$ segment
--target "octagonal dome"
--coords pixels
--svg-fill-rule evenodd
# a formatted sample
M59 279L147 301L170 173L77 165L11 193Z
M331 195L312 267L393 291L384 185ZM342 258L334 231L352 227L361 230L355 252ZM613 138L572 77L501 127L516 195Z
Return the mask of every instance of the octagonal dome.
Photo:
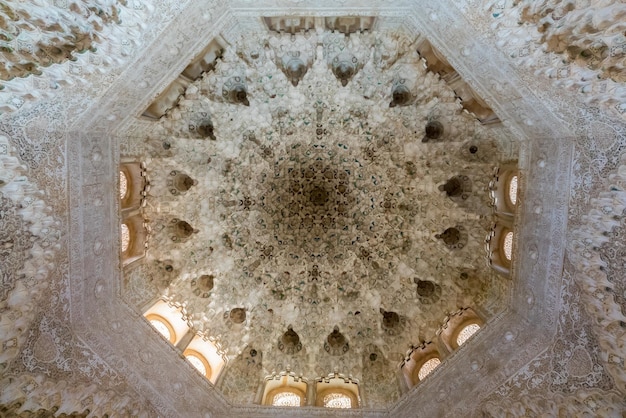
M320 27L293 33L261 28L222 48L210 69L190 83L147 135L142 155L150 185L143 214L152 232L140 272L146 287L161 280L163 263L173 266L160 295L170 303L183 307L192 328L218 339L228 361L220 382L233 402L254 403L258 386L274 371L291 370L313 381L337 370L359 380L363 407L383 407L400 398L402 391L396 379L408 349L436 338L448 315L466 307L482 313L484 322L503 309L510 281L488 266L484 241L497 219L488 189L495 168L507 161L505 129L496 124L485 125L468 112L447 82L427 68L425 59L419 55L414 34L370 29L344 33L330 31L326 22ZM278 346L279 337L291 325L297 330L303 348L289 357ZM349 350L334 357L323 340L334 327L339 327L349 342ZM345 84L333 70L335 58L349 54L356 70ZM296 86L282 67L287 58L297 56L307 63ZM183 194L172 188L180 171L196 185ZM193 236L183 238L170 226L180 218L195 229ZM449 178L463 178L463 194L442 190ZM196 279L205 274L214 278L214 287L207 293L196 287ZM231 82L242 86L246 103L230 96ZM212 136L197 135L201 119L212 125ZM410 97L391 107L399 84ZM229 316L234 308L246 313L245 321L233 322ZM252 364L242 353L253 350L264 355ZM437 123L440 132L425 143L429 126ZM430 284L434 290L423 298L417 283ZM393 313L399 320L387 326L381 312ZM376 363L368 359L375 351Z
M3 340L3 350L25 360L8 362L8 394L72 391L61 383L71 379L85 383L83 403L103 412L112 410L91 383L142 396L136 402L118 393L109 395L124 414L152 416L415 416L463 416L481 411L498 416L502 401L519 381L533 388L545 382L565 400L567 388L594 387L607 397L572 389L598 412L619 409L620 357L605 330L594 329L608 348L601 356L587 340L588 317L562 312L577 296L564 264L574 132L573 116L555 104L569 95L539 88L498 49L467 1L454 7L417 1L365 5L352 0L308 5L290 1L181 3L152 23L138 15L157 16L160 5L102 10L108 18L127 17L125 33L109 32L112 62L100 62L95 50L68 64L69 81L100 80L103 90L87 82L77 97L59 90L65 104L55 103L53 91L31 98L17 81L10 85L12 98L2 110L16 111L27 100L43 100L41 105L18 112L4 132L20 141L20 153L35 173L32 179L0 183L13 199L28 195L27 203L1 219L29 218L29 237L47 236L30 253L50 259L60 250L63 262L25 269L29 274L7 302L11 309L24 299L24 285L42 293L49 286L58 311L40 312L27 303L18 308L34 317L27 337ZM41 174L54 161L67 161L67 175L44 193L37 188L50 174ZM61 223L49 220L39 199L54 199L56 211L69 207L68 217ZM499 192L516 183L519 191L504 210L492 207ZM292 385L283 406L260 406L282 384ZM556 360L547 375L537 371L563 345L575 360ZM602 156L611 155L610 122L597 132ZM606 211L589 215L596 224L612 225L618 220ZM60 272L58 281L32 283L52 270ZM594 241L582 229L574 242L582 247ZM326 397L330 406L358 406L359 411L323 409ZM584 336L565 335L577 318ZM607 311L619 326L619 315L612 304ZM67 239L66 254L52 242ZM498 242L503 248L495 264L493 252ZM344 392L327 392L339 380ZM25 170L10 160L11 174ZM150 43L130 42L144 33ZM167 312L176 312L176 322L168 323ZM42 138L36 147L24 138ZM415 380L402 373L411 366ZM127 191L118 189L123 175ZM21 403L9 411L32 407ZM62 152L50 144L62 141Z
M235 405L255 404L265 377L281 370L294 371L311 382L338 371L359 382L360 408L375 412L393 406L407 389L398 383L402 364L414 346L435 340L453 313L468 307L480 313L484 323L502 314L507 307L511 280L497 274L487 263L484 240L497 220L488 189L495 167L517 159L515 135L498 121L486 124L465 109L448 72L427 65L447 62L418 28L385 30L386 17L344 18L365 23L340 31L335 26L340 16L281 18L278 8L261 22L228 11L230 18L248 24L244 32L225 34L226 26L215 26L214 37L202 40L186 61L176 46L176 69L138 103L147 110L118 122L119 112L94 122L94 129L113 120L122 146L134 151L120 156L120 161L142 161L148 179L142 216L149 229L146 256L122 271L120 296L141 313L158 297L179 309L190 330L217 341L226 363L215 389L197 389L221 392ZM469 180L467 199L455 200L439 187L458 174ZM279 338L290 327L295 327L303 348L290 356L280 350ZM182 172L196 184L182 193L174 193L172 179ZM293 75L281 54L302 57L305 69ZM198 277L212 277L214 287L199 294L195 289ZM336 331L345 345L336 354L325 338ZM398 323L385 327L384 312L396 314ZM424 297L420 293L419 283L432 284L434 290ZM213 61L192 74L199 57ZM165 364L163 348L150 359ZM351 69L344 75L338 66L345 58ZM231 319L234 309L243 313L241 322ZM171 367L184 368L177 358L170 358ZM151 85L143 73L139 88ZM190 233L176 231L181 223Z

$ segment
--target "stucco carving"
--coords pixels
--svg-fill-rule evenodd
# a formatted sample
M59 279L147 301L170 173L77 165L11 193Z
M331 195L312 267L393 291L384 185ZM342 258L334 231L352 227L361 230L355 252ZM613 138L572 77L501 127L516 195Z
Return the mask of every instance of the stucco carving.
M469 0L455 3L481 32L492 39L500 50L531 75L540 75L546 83L555 85L557 91L563 89L582 93L585 102L603 107L609 114L626 116L626 92L623 87L624 68L626 57L626 40L623 23L626 9L621 1L605 1L561 2L548 0L544 1L511 1L485 2L478 0Z
M8 1L3 6L0 20L3 30L1 55L3 59L3 64L0 70L0 80L10 80L16 77L26 77L32 74L41 75L40 67L46 67L69 60L75 61L74 53L83 53L89 50L95 52L95 42L102 42L98 30L119 22L118 8L120 5L117 1L103 6L90 1L55 2L54 13L50 13L49 6Z
M5 30L0 38L0 44L6 73L0 87L0 112L11 112L31 106L31 102L43 102L57 97L70 98L74 91L74 99L68 99L66 104L77 114L85 111L85 103L102 96L128 63L144 50L178 13L187 2L164 1L154 5L140 2L129 4L125 2L111 1L99 3L88 0L72 1L46 1L37 3L7 2L1 12ZM84 95L79 101L75 94L78 88Z
M497 49L508 51L490 30L492 24L504 40L508 23L500 27L493 10L476 1L437 4L432 2L377 3L378 29L391 27L427 37L495 111L507 127L492 130L501 149L516 158L517 148L509 138L520 137L521 207L516 217L518 260L514 265L512 305L519 316L506 313L497 316L479 333L390 410L371 409L344 412L232 406L151 329L136 310L119 301L121 294L135 306L147 303L170 284L165 282L160 291L141 279L159 266L153 259L123 275L129 286L119 276L116 205L117 155L174 158L171 169L179 169L194 157L177 140L149 141L155 127L135 119L168 77L169 68L178 75L190 57L206 45L191 35L202 26L208 39L221 31L229 41L240 38L242 28L260 27L250 19L262 9L269 16L285 16L304 5L286 0L278 3L235 1L227 5L238 11L223 16L224 4L205 10L206 6L166 3L140 19L148 24L130 30L146 46L171 22L179 39L154 45L140 60L138 47L127 58L138 64L119 76L127 60L114 61L103 73L73 74L66 63L44 69L43 74L9 81L0 97L16 113L1 115L0 152L3 225L25 230L28 241L17 239L3 283L9 283L6 300L2 302L2 375L0 404L13 415L42 408L57 413L91 410L93 415L198 416L414 416L417 410L425 416L488 414L617 414L624 410L623 306L618 277L623 225L622 164L624 128L617 103L621 93L606 79L589 82L593 93L580 94L533 75L533 68L558 69L563 55L540 53L537 66L518 66L519 58L505 58ZM220 388L234 404L249 404L257 383L243 375L263 376L247 347L230 364ZM392 369L397 359L372 346L363 349L363 381ZM360 2L349 0L339 6L323 0L311 15L374 13ZM364 390L365 406L388 404L397 396L384 379ZM65 127L82 113L85 121L97 121L89 132L123 130L120 147L116 136L67 134ZM469 137L452 148L466 159L479 158L468 150L473 143ZM565 37L549 32L546 38L570 41L575 19L566 18ZM365 65L345 88L375 73ZM77 83L51 90L50 77ZM598 107L581 106L588 94L602 102ZM569 244L565 275L561 261L566 240ZM489 5L506 11L514 2L496 2ZM391 88L374 91L390 103ZM458 173L455 169L436 181L434 188ZM127 383L116 388L109 376L117 375ZM96 105L97 99L114 83L114 89ZM162 207L167 214L167 208L183 196L175 196ZM25 109L23 97L33 101L32 112ZM33 198L31 205L20 208L24 196ZM424 399L447 405L444 412ZM88 52L77 57L80 64L93 53ZM568 175L574 145L572 180ZM206 13L211 13L212 25L207 28ZM574 361L560 356L564 348ZM132 123L118 123L127 114ZM531 22L520 25L525 30L534 27ZM169 377L167 384L161 382L164 371ZM31 371L21 362L23 352ZM574 62L570 74L579 74ZM505 405L499 393L507 393ZM515 17L510 27L518 27Z
M178 259L175 278L165 295L186 307L196 328L218 336L232 357L248 344L263 349L265 373L288 367L312 379L341 367L360 379L365 346L372 345L380 335L393 336L394 343L377 348L386 356L397 358L415 341L432 338L446 313L464 306L480 306L486 315L492 315L507 286L482 262L483 240L492 222L487 186L499 154L467 162L461 153L446 154L446 145L472 136L480 146L496 142L490 131L464 112L447 85L425 70L416 54L410 50L388 52L397 59L390 69L375 53L378 44L409 47L411 43L398 34L350 34L350 45L359 47L364 73L351 73L349 83L337 83L332 65L334 52L348 48L346 36L320 32L315 35L293 34L287 38L291 49L298 44L313 63L296 85L284 71L282 58L256 46L286 42L286 35L250 34L233 49L226 48L214 71L189 86L182 101L151 132L149 142L171 141L171 158L154 158L148 163L152 184L145 213L155 232L148 259ZM447 178L450 165L460 167L475 180L474 204L460 207L439 192L436 185ZM284 361L274 342L290 322L307 324L298 334L307 354ZM182 140L190 119L202 111L209 115L214 125L215 142ZM412 108L388 106L398 74L410 74L410 85L420 99ZM186 219L197 231L183 246L167 243L169 235L158 232L172 229L170 215ZM249 111L219 96L220 88L234 78L233 71L246 88ZM189 172L199 185L173 200L162 183L170 183L171 172ZM400 330L380 322L377 303L386 309L403 304L402 322L413 324ZM422 144L420 132L434 114L447 128L438 143ZM348 330L347 339L356 342L335 347L325 337L337 325ZM414 277L436 281L436 292L424 298L415 292ZM460 268L475 263L479 286L470 287L460 279ZM228 319L228 310L244 305L249 318L240 328ZM196 276L212 274L215 286L210 293L198 291L193 284ZM392 366L380 378L393 385L394 363L377 363ZM323 352L342 355L341 366ZM242 54L243 45L249 45L254 54ZM456 230L456 236L437 242L439 235L446 237ZM370 379L361 385L385 386ZM317 42L331 45L316 50Z

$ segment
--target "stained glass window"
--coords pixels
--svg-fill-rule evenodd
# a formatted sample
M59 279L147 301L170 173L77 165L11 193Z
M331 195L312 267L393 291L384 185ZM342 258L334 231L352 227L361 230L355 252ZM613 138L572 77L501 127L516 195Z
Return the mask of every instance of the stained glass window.
M128 191L128 180L124 172L120 170L120 199L123 199L126 195Z
M188 354L187 356L186 354L186 358L203 376L207 376L207 371L203 361L201 359L194 355Z
M150 322L153 327L168 340L171 340L171 336L170 331L166 324L165 325L162 321L155 319L151 319Z
M285 406L296 407L301 406L301 398L296 394L292 392L282 392L277 394L273 397L272 404L274 406Z
M340 393L332 393L325 396L323 400L324 402L324 406L330 408L338 408L347 409L351 408L351 401L350 397Z
M121 242L122 252L123 252L127 251L130 243L130 234L128 226L126 224L122 224L121 227Z
M476 324L472 324L463 328L459 334L458 335L457 339L457 343L459 346L463 344L476 332L480 329L480 326Z
M510 181L509 184L509 198L512 204L515 205L516 203L517 198L518 180L517 176L513 176Z
M424 363L420 369L418 373L418 377L421 381L422 380L434 370L441 363L439 358L432 358Z
M508 232L505 237L504 240L504 245L503 243L505 258L506 256L507 260L511 260L512 256L513 235L513 232Z

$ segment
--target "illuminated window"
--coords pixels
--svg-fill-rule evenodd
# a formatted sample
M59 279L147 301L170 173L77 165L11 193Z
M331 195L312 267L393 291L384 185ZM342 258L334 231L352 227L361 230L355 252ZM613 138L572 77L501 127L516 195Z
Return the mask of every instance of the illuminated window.
M186 355L186 359L204 376L207 376L207 370L204 363L200 358L195 355L194 355L188 354L190 355Z
M308 385L306 381L292 372L283 371L277 374L275 373L265 379L265 385L262 398L262 405L283 406L298 407L306 404L306 396Z
M512 256L513 235L513 232L508 232L505 237L503 243L504 253L507 260L511 260Z
M494 172L494 177L489 184L490 192L495 211L499 214L509 219L515 216L518 197L519 175L517 167L512 163L510 163L498 168Z
M301 406L301 397L296 394L297 393L291 392L282 392L277 394L273 397L272 404L274 406L285 406L296 407Z
M514 205L516 205L517 197L518 183L518 179L516 175L512 177L511 178L509 182L509 189L508 194L510 202Z
M160 320L156 319L151 319L150 322L153 327L162 335L168 340L172 341L172 334L170 329L165 323Z
M120 171L120 199L124 199L126 196L128 192L128 180L126 174L122 171Z
M226 361L225 357L219 353L219 346L208 339L207 335L201 334L196 334L189 343L183 353L183 355L202 375L213 383L216 381Z
M480 329L480 326L476 324L472 324L463 328L457 337L457 344L460 346L466 342L470 337Z
M122 224L121 227L121 242L122 252L126 252L128 250L130 242L130 234L128 226L126 224Z
M351 397L340 393L331 393L323 397L324 406L328 408L335 408L348 409L352 407Z
M189 327L187 321L183 317L183 313L182 308L171 305L164 300L159 300L143 315L146 319L155 329L160 334L173 345L179 343L180 339L189 332ZM183 355L187 354L186 351Z
M122 211L128 210L137 209L141 206L144 199L144 190L146 185L147 177L144 163L133 162L131 163L122 163L119 168L119 189L120 207Z
M440 359L435 357L425 362L420 369L418 373L418 377L420 381L422 380L433 371L436 367L440 365Z

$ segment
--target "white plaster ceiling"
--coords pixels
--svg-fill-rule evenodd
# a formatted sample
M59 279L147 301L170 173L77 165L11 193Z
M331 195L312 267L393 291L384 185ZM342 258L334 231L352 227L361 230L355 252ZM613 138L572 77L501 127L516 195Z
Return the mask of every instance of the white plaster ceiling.
M68 150L71 170L71 190L74 226L79 233L73 237L76 243L84 242L83 248L74 246L72 257L73 278L85 280L73 288L72 316L77 331L84 330L86 341L108 359L125 368L129 377L164 414L174 416L182 411L210 411L214 414L228 416L228 410L234 407L207 383L202 381L156 334L141 318L136 307L129 307L120 300L121 285L115 280L102 281L103 274L121 281L120 273L112 266L87 260L79 253L93 247L94 227L100 228L108 219L111 231L117 230L116 193L106 197L101 209L91 207L88 214L84 207L89 195L81 196L82 185L97 184L103 173L108 173L110 183L116 176L116 166L119 160L118 141L127 155L144 156L145 144L160 138L158 129L137 118L150 102L185 66L196 52L203 48L206 42L219 34L232 44L251 27L259 29L259 22L247 16L259 15L260 9L237 3L231 7L217 8L211 12L211 25L207 23L197 3L184 9L155 47L149 50L114 85L96 113L86 115L75 126L90 126L87 132L115 131L119 137L113 138L111 151L102 143L94 142L89 135L80 135ZM457 409L472 406L467 389L477 390L475 402L510 372L541 349L544 333L552 333L554 303L541 303L545 298L552 299L559 284L536 285L552 271L560 270L563 242L545 241L536 244L532 252L525 253L518 247L520 268L514 271L514 292L506 310L495 317L468 347L446 361L432 379L402 398L390 411L392 417L408 413L415 404L420 404L424 410L434 413L441 408L434 403L423 404L419 399L432 399L453 381L456 388L466 384L463 399L470 403L454 404ZM297 4L298 13L338 16L357 12L366 15L386 15L381 19L380 33L385 34L385 26L406 28L405 36L425 35L446 57L450 62L489 103L511 131L523 141L536 136L539 131L559 139L567 136L556 123L551 123L551 117L516 78L514 72L503 77L510 65L498 55L485 60L488 47L469 40L468 30L461 33L450 29L459 26L461 17L437 5L419 4L407 9L398 4L388 8L378 5L369 7L349 6L326 8L324 4L309 8ZM543 188L539 194L529 190L521 194L522 205L540 205L548 190L567 177L569 161L566 155L571 150L558 139L549 145L538 141L522 143L521 168L527 183L538 182ZM443 195L433 188L445 180L445 175L457 173L442 168L447 148L440 145L420 145L407 152L406 142L398 141L396 150L383 156L385 163L405 153L399 161L406 162L407 154L413 157L439 151L439 155L433 158L435 176L427 178L426 197L418 202L428 210L438 199L445 208L436 213L450 213L451 222L462 213L453 204L445 207ZM531 235L541 228L551 228L557 235L564 227L563 212L566 206L562 198L539 211L534 211L531 220L518 216L519 235ZM303 326L302 336L315 354L301 364L324 364L319 337L326 333L326 327L335 324L349 328L345 312L328 316L316 311L325 327L309 335ZM346 101L360 102L350 83L345 89L339 86L328 71L320 66L319 80L323 81L320 86L327 90L320 96L331 104L342 97L333 94L344 93ZM382 114L382 120L373 127L380 130L373 137L382 138L391 128L384 123L394 111L402 115L403 110L387 108L390 90L383 87L381 99L364 114ZM257 309L260 303L246 295L237 301L227 299L233 295L224 288L215 302L214 314L240 304L252 310ZM421 242L435 248L439 243L433 237L433 233L441 233L436 220L428 216L411 218L420 224ZM221 152L220 129L228 129L227 112L220 115L217 109L215 126L218 139L215 143L203 142L202 152L213 151L219 157ZM251 121L260 121L256 137L265 139L262 134L273 129L268 116L272 113L264 109L256 115L247 115ZM296 328L299 320L297 316L288 318L288 306L282 306L279 312L283 316L270 333L275 338L279 336L278 331L290 323ZM481 258L476 254L466 254L470 257L461 261L449 256L449 268L481 268L473 261ZM208 190L218 190L201 176L198 168L184 159L178 160L171 160L184 166ZM198 302L182 291L189 276L181 278L169 291L191 305ZM405 138L420 125L405 112L404 119L410 127L396 125L394 130L405 130L399 137ZM476 182L485 182L490 170L478 164L467 169L476 176ZM268 15L283 15L294 12L293 3L285 6L263 8ZM233 346L240 348L246 335L252 342L263 333L254 334L255 318L251 315L249 328L243 332L241 345L231 342ZM239 416L273 414L272 409L263 410L239 408L230 412ZM412 285L391 276L400 294L415 295ZM100 308L99 315L86 315L94 298L113 302ZM194 214L200 225L226 209L218 209L210 214L205 208ZM477 220L464 219L475 238L483 232L484 225ZM243 128L231 130L225 137L240 142L229 142L231 150L241 143ZM302 136L298 141L304 148L316 145L307 131L298 129ZM459 122L460 130L482 131L472 120ZM137 350L132 341L146 341L139 351L141 362L129 362L130 357L137 358ZM407 277L417 274L420 268L399 257L408 266ZM104 337L92 331L100 328L113 330L113 336ZM279 146L273 155L287 157L294 154ZM250 94L250 111L262 103L255 102L261 95ZM350 158L366 158L365 150L356 148ZM525 263L525 257L543 253L539 263L535 261ZM481 389L474 388L470 381L478 378L486 384ZM422 335L412 329L402 344ZM435 327L435 323L421 324L427 336ZM189 139L174 139L174 143L184 150ZM451 306L440 306L438 312L430 312L433 320ZM455 305L465 292L449 285L452 293L457 292ZM423 121L429 109L418 105L417 110ZM499 82L497 95L489 92L494 79ZM328 145L337 140L333 131L322 144ZM179 397L173 388L186 387L185 397ZM460 372L471 366L476 373L472 377ZM309 107L293 108L305 118ZM377 415L384 414L384 409L373 409L365 414ZM544 163L530 166L530 155ZM434 87L437 92L450 92L444 85ZM384 344L384 338L377 337L367 342ZM428 165L425 160L418 163L418 173ZM226 325L214 325L223 329L222 336L228 339ZM115 332L124 328L126 343ZM114 257L118 246L104 250ZM370 294L376 285L374 281L365 287ZM306 95L295 90L295 98L306 99ZM235 260L246 259L238 254L227 254ZM418 314L414 307L406 311L409 316ZM387 71L380 71L380 77L391 79ZM178 200L184 213L185 195ZM227 223L223 226L227 234L234 226ZM211 110L228 106L207 104ZM375 323L373 314L362 323ZM199 312L197 325L204 326L202 316ZM509 138L511 133L503 129L498 132ZM539 326L531 325L537 318L543 318ZM396 191L397 184L390 182L388 187ZM333 305L330 301L325 306L333 313ZM438 250L442 256L450 254L444 249ZM350 371L362 368L357 362ZM528 326L532 331L521 338ZM312 266L308 265L302 270L311 272ZM185 151L187 156L194 151L188 147ZM369 303L370 310L380 303ZM315 63L310 75L316 75ZM290 105L289 99L284 99L284 106ZM464 138L453 138L461 144ZM207 323L211 317L204 311ZM165 373L167 382L159 378ZM376 168L375 175L384 175ZM500 364L496 371L491 364ZM384 194L376 196L382 202ZM427 269L437 270L427 263ZM386 309L398 309L390 304ZM236 175L227 179L235 182ZM303 309L299 315L310 313ZM216 239L208 234L205 239ZM530 221L533 227L525 229ZM247 150L248 157L255 153ZM102 151L107 156L102 161ZM428 225L429 218L435 225ZM87 221L98 218L98 222ZM293 414L304 413L294 410ZM95 284L97 291L91 289Z
M499 131L480 124L476 118L464 111L452 88L428 70L416 51L415 34L381 31L346 35L319 28L303 35L277 34L264 30L248 33L226 50L214 69L188 87L178 103L147 135L147 147L139 159L147 161L151 187L144 216L149 219L153 234L149 239L147 284L160 279L164 262L175 267L163 296L184 307L195 329L217 338L230 359L224 384L244 378L262 382L264 376L287 368L312 380L337 370L360 380L366 406L381 407L400 398L397 376L400 363L411 346L433 340L448 314L469 306L488 318L502 310L511 280L496 274L487 264L484 240L496 221L487 186L504 154L497 148ZM309 57L310 68L295 87L280 69L285 56ZM353 57L357 71L344 87L332 71L333 58ZM463 197L451 198L437 188L459 174L469 183ZM236 76L247 89L248 106L231 102L223 93ZM174 172L184 172L198 182L185 194L172 193L171 177ZM290 325L299 334L301 347L290 356L278 343ZM235 362L247 362L240 354L252 350L263 354L261 369L239 369ZM185 221L198 231L181 243L170 226L175 218ZM445 132L438 141L422 142L426 123L441 122ZM198 139L191 128L203 119L211 121L215 139ZM335 325L346 336L348 346L324 347ZM409 92L406 105L390 107L392 92L399 84ZM214 276L214 288L204 292L196 283L202 274ZM235 308L246 310L244 323L233 322L228 314ZM436 236L450 228L460 233L447 244ZM256 390L233 395L236 402L252 402ZM165 142L168 149L160 154L151 151ZM398 317L385 326L383 313ZM371 352L378 355L376 363L369 360ZM467 150L473 145L479 150L473 154Z

